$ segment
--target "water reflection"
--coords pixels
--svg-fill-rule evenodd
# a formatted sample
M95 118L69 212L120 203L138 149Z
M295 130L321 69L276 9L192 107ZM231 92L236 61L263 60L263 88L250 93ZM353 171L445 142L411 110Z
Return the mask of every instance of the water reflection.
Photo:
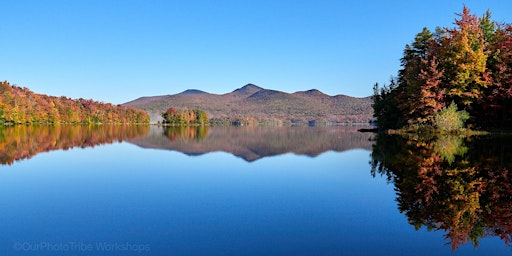
M170 126L168 127L163 127L163 134L172 142L176 141L177 140L189 140L189 139L198 141L203 139L207 137L209 132L209 127L207 126L191 126L193 127L185 126Z
M493 236L500 237L508 246L512 238L512 137L497 137L490 136L478 137L445 136L425 138L406 138L399 136L379 135L372 151L372 173L384 175L395 185L399 210L407 216L409 223L417 229L425 227L429 230L443 230L446 238L454 250L469 241L477 248L480 238Z
M133 125L96 125L92 126L70 125L59 125L55 126L17 126L0 128L0 164L5 165L11 165L14 161L28 159L39 153L62 149L65 150L77 147L85 148L103 144L109 144L146 135L149 130L149 126Z
M357 132L358 127L265 127L257 126L255 127L151 127L148 136L129 140L129 142L144 148L151 148L178 151L190 155L199 155L211 152L221 151L233 154L250 162L266 157L288 153L292 153L314 157L326 151L335 151L339 152L359 148L371 150L370 134Z

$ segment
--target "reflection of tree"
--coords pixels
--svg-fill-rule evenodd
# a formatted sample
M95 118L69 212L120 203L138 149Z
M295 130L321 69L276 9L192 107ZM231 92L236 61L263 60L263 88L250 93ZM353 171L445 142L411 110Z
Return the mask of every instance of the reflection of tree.
M508 245L512 236L512 177L510 161L512 154L503 148L511 144L510 138L501 138L465 139L453 136L423 139L408 139L398 136L378 135L372 154L372 174L385 174L395 185L399 210L407 216L411 225L418 229L424 226L430 230L446 230L446 236L454 250L460 245L470 241L477 247L479 238L490 236L498 236Z
M456 156L459 155L459 156L463 155L467 152L467 148L463 144L463 138L459 136L442 136L435 141L433 151L442 157L441 158L446 161L450 164L454 162Z
M79 147L83 148L103 144L109 144L146 135L149 130L149 126L137 125L93 125L89 126L73 125L39 126L34 125L30 126L17 126L0 128L0 165L11 164L16 160L27 159L39 153L44 152L61 149L66 150L75 147Z
M198 141L203 139L207 137L208 136L209 128L208 126L167 126L169 127L164 127L164 135L171 141L175 141L178 139L186 141L190 139L191 140L196 140Z

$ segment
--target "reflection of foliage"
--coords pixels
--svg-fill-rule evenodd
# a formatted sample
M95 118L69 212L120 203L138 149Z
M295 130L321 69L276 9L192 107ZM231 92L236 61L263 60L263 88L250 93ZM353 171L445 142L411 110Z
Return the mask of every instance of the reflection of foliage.
M508 244L512 236L512 178L510 158L510 151L504 150L511 145L510 138L503 138L497 139L490 137L479 139L465 140L451 136L421 140L412 140L397 136L378 135L372 154L372 172L386 175L395 185L399 210L407 216L411 225L418 229L423 226L430 230L444 230L454 250L461 244L471 242L477 247L479 238L489 236L498 236Z
M436 140L434 144L434 149L433 147L434 152L440 155L442 159L446 161L450 164L454 162L456 156L463 156L467 151L467 147L464 147L462 137L458 136L442 136Z
M185 141L190 139L199 141L207 137L208 135L209 127L207 126L172 126L168 127L164 127L164 134L170 141L174 141L177 139L183 140Z
M137 125L95 125L89 126L73 125L41 126L34 125L30 126L13 126L0 128L0 165L11 164L16 160L28 159L38 153L61 149L66 150L75 147L92 147L96 145L113 143L146 135L149 130L149 126Z

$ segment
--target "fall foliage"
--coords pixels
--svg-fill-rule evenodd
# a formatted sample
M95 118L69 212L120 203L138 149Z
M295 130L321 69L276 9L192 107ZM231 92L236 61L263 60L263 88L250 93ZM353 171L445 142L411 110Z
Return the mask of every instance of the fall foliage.
M81 99L72 99L65 97L57 97L34 93L28 89L12 85L8 81L0 82L0 125L11 124L47 124L70 123L90 124L95 123L149 123L149 118L146 112L132 108L108 103L102 103L91 100Z
M209 124L209 116L205 111L197 109L189 109L185 107L180 110L173 107L169 107L165 113L162 113L163 121L164 124L181 125L198 125L203 126Z
M376 84L374 88L373 104L374 112L379 128L384 129L395 129L404 127L439 126L435 122L435 115L453 102L459 110L467 112L469 116L468 123L470 127L483 128L512 128L512 25L507 23L502 24L491 20L490 10L480 18L473 14L464 6L463 11L455 21L455 28L439 28L433 33L426 28L416 35L414 42L410 45L406 45L401 63L402 68L398 73L398 77L382 88Z

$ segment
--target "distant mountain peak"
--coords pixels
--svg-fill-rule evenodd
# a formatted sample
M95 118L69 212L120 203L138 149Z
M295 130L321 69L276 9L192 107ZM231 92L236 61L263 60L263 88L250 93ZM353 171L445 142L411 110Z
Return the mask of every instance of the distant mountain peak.
M249 83L242 87L233 91L233 93L237 93L250 95L255 93L261 90L265 90L264 89L256 85Z
M311 89L307 91L306 90L306 94L318 96L329 96L319 90L315 89Z
M187 95L194 94L205 94L206 92L200 90L194 89L188 89L178 94L183 94L181 95L186 94L184 95L189 94Z
M253 98L257 97L266 96L264 97L275 95L287 95L287 93L275 90L266 89L262 89L251 95L249 98Z
M254 84L250 83L247 84L241 88L251 88L264 89Z
M300 95L313 96L330 97L330 96L316 89L309 89L311 90L304 91L300 91L295 93L295 94Z

